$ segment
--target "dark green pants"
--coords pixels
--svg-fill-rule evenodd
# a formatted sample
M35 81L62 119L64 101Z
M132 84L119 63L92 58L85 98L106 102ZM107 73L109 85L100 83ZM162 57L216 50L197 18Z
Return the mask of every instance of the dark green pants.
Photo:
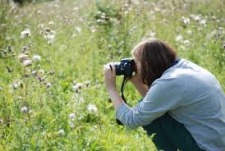
M153 141L155 145L158 150L171 151L175 151L179 150L184 151L202 151L198 146L193 138L189 132L184 126L184 125L178 122L168 114L166 114L155 120L150 124L146 126L143 127L146 131L149 136L150 136L153 134L155 134L152 141Z

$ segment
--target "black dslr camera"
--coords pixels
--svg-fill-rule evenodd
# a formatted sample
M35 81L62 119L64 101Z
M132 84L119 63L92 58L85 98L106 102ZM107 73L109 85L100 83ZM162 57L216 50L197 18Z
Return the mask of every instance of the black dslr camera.
M134 59L130 58L126 58L122 59L119 63L115 63L116 75L124 75L124 77L131 78L133 74L134 71L136 71L136 67L135 64Z

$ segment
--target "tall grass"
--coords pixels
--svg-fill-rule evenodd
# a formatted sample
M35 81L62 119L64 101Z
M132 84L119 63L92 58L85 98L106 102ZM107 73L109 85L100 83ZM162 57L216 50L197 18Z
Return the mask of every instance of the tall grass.
M21 7L1 0L0 17L0 78L0 150L155 150L154 145L141 127L132 131L116 124L114 117L114 111L103 85L102 65L110 61L118 61L122 58L130 56L130 51L139 41L149 38L158 38L166 41L175 47L181 57L189 59L201 65L213 73L219 80L225 90L225 28L224 8L224 1L218 0L204 0L196 1L192 0L150 1L137 1L133 0L113 1L90 0L76 1L69 0L65 1L54 1L43 3L29 3ZM126 98L131 105L135 104L140 97L129 82L125 89ZM118 76L118 84L123 79Z

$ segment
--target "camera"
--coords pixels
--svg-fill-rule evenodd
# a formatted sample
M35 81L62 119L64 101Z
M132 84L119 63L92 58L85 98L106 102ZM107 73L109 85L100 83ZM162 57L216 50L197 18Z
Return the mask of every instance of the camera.
M124 77L131 78L133 74L134 71L136 71L136 67L135 64L134 59L130 58L126 58L122 59L119 63L115 63L116 75L124 75Z

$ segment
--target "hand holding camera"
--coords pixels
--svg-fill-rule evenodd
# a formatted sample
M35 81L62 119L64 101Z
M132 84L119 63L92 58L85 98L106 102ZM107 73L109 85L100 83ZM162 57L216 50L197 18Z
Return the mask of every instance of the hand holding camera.
M124 75L124 77L129 78L131 78L132 77L134 72L136 71L136 67L135 64L134 59L129 58L125 58L123 59L118 63L115 64L116 74L116 75L120 76L118 75Z
M123 95L123 89L125 84L133 75L136 70L136 66L134 60L130 58L124 58L118 63L110 63L104 66L104 69L105 83L108 90L109 91L116 91L116 76L118 76L123 75L124 77L121 87L121 96L124 101L125 101L125 97Z

